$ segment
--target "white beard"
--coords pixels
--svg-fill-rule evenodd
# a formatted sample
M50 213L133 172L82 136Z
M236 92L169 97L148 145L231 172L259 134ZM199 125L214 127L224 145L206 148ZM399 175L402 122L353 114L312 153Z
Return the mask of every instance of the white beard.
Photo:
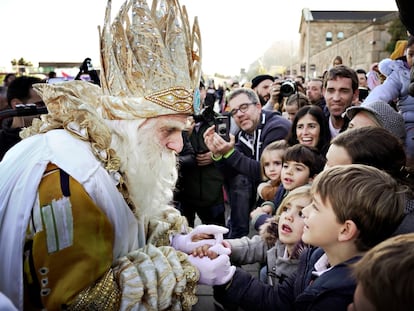
M110 126L114 134L112 138L112 142L111 146L120 158L121 162L121 171L124 175L126 184L129 192L129 197L134 204L136 209L135 214L142 216L161 216L166 209L170 209L173 196L173 190L178 177L176 158L174 152L160 145L156 135L156 119L148 119L146 123L142 124L143 120L119 121L110 121Z

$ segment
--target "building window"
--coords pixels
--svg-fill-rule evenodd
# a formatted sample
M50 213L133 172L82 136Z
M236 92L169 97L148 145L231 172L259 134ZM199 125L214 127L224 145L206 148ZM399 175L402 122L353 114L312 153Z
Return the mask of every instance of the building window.
M332 43L332 32L327 32L326 34L325 43L326 41L326 46L330 46Z
M342 40L344 37L344 33L341 31L337 33L337 38L338 40Z

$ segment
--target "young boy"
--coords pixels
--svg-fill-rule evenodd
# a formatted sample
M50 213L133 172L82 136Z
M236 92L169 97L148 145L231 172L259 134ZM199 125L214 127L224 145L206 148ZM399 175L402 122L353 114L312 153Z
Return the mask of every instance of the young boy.
M263 202L260 207L251 212L252 224L257 231L258 231L260 227L271 215L266 212L272 209L276 211L282 201L290 191L304 185L311 183L318 173L322 171L325 165L326 161L325 157L315 148L298 144L288 147L282 158L281 180L281 184L278 189L272 202L268 201ZM271 208L267 208L270 204Z
M238 267L229 283L214 287L214 298L223 305L241 305L246 310L345 310L351 302L356 285L349 266L360 259L364 252L390 236L403 218L404 202L404 195L396 181L386 173L369 166L353 164L352 165L332 167L320 173L311 184L312 203L302 210L305 225L302 237L303 242L314 246L301 255L298 271L278 286L274 287L264 284Z
M414 233L410 233L393 237L377 245L364 255L362 259L353 266L353 274L357 281L357 287L354 296L354 301L348 308L349 311L389 311L387 310L400 311L411 310L414 305L414 269L413 265L414 259Z

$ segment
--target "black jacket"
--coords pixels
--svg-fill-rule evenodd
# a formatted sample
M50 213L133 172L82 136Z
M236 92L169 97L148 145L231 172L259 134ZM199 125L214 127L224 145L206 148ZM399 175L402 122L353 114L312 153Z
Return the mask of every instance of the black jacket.
M19 134L21 130L21 128L3 128L1 129L0 130L0 160L2 160L6 152L12 147L16 144L21 141Z

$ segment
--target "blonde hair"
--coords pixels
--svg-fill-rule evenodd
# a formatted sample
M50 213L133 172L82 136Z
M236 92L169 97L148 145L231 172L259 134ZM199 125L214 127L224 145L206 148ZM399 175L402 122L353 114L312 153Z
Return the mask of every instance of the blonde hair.
M286 140L277 140L267 145L264 149L261 155L260 160L261 172L261 176L263 180L268 180L268 178L265 173L264 168L264 155L269 152L272 151L277 151L279 150L285 152L289 146Z
M403 218L404 206L404 191L392 177L386 173L374 167L358 164L350 164L352 165L336 166L322 171L314 180L312 184L312 195L318 194L324 204L329 202L339 222L343 223L347 220L352 220L356 225L359 231L358 237L355 242L356 246L359 251L365 251L387 238L395 231Z
M377 245L364 255L362 259L353 265L353 275L362 287L365 295L368 299L375 307L377 311L386 311L390 310L399 311L403 311L412 309L414 302L414 284L412 280L414 279L414 233L410 233L393 237L386 240Z
M283 207L284 207L292 201L299 198L306 197L311 198L311 186L309 185L305 185L298 187L289 192L287 195L282 201L279 206L276 212L275 217L275 218L278 223L281 214L283 211Z

